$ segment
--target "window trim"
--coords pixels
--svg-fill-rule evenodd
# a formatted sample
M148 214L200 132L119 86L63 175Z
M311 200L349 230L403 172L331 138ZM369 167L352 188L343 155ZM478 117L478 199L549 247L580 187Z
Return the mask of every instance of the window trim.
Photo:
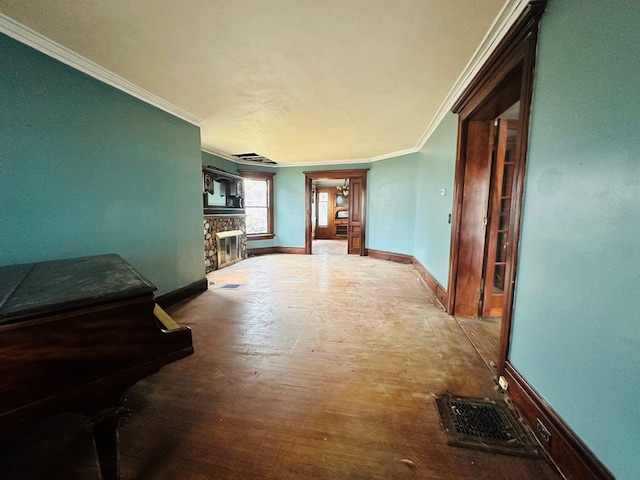
M238 173L245 179L266 181L267 185L267 233L251 234L246 234L247 240L263 240L275 238L274 225L274 204L273 200L274 196L273 178L276 173L272 172L241 170ZM245 205L245 212L247 208Z

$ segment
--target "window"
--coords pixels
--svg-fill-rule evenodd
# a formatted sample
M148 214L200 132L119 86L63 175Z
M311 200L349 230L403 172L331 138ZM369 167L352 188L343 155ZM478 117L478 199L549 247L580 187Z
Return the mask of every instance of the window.
M244 178L244 190L246 221L247 240L270 239L274 237L273 222L273 177L276 173L251 171L241 171L240 173Z
M328 206L329 196L328 192L319 192L318 197L318 227L324 227L328 226Z

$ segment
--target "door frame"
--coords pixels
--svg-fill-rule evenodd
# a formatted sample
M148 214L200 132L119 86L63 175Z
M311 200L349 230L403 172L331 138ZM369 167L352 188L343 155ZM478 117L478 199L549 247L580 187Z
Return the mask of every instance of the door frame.
M490 120L498 117L510 104L515 95L520 102L519 118L521 133L515 155L517 163L515 167L508 237L507 263L505 277L505 300L502 318L497 371L503 376L508 356L519 242L522 204L527 152L530 113L537 42L538 24L546 6L546 0L534 0L528 5L453 107L452 111L459 115L457 150L454 180L450 253L449 261L448 296L447 312L456 316L456 295L463 293L456 290L462 284L466 290L463 295L477 294L480 300L483 278L460 278L458 274L466 259L480 251L484 259L486 236L482 242L464 243L465 236L469 234L469 227L463 219L465 186L473 183L465 175L468 145L479 139L468 136L470 122L478 120ZM519 91L509 90L515 88Z
M362 169L324 170L302 172L305 176L305 254L312 254L312 215L311 211L312 207L312 203L311 198L313 193L312 188L312 180L327 179L361 179L363 187L360 198L362 225L362 235L359 254L361 256L366 255L365 243L366 197L366 180L368 168Z

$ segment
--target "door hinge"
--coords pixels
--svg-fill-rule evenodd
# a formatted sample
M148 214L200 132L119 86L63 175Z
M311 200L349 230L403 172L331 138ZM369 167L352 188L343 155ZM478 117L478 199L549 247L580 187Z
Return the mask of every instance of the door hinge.
M483 226L487 226L488 224L488 216L485 216L483 219Z

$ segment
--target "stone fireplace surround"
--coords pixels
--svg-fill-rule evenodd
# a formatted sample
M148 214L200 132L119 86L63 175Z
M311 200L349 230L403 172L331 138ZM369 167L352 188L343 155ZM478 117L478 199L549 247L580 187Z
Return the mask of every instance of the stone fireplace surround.
M206 274L218 269L218 257L216 237L216 233L238 230L244 232L239 236L240 242L240 256L243 260L247 258L246 241L246 216L241 214L234 215L205 215L203 220L204 230L204 257Z

